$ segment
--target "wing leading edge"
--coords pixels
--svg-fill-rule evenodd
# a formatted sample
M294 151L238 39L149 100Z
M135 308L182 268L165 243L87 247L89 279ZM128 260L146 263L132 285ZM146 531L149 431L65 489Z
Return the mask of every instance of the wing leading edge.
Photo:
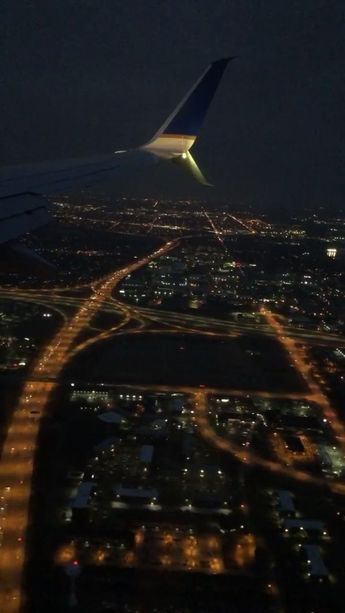
M64 192L81 187L88 187L156 164L163 159L177 161L197 180L204 184L208 184L189 151L195 142L213 97L227 65L232 58L227 58L211 63L149 142L133 150L119 151L109 155L90 158L72 159L62 161L4 168L0 172L0 244L11 240L46 223L49 219L49 201L42 197Z

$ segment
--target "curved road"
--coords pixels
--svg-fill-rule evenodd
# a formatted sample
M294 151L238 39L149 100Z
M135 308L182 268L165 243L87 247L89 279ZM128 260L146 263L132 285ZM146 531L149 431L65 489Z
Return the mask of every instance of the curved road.
M20 613L24 604L24 596L22 590L22 582L26 551L25 540L29 519L29 507L35 454L40 423L52 392L56 386L61 371L70 358L71 350L82 330L89 326L91 320L105 300L109 300L114 289L124 277L175 247L178 241L169 241L151 254L123 268L112 273L93 286L91 298L84 300L75 315L66 322L44 349L31 370L28 381L24 385L18 403L14 410L3 447L0 463L0 526L2 542L0 549L0 613ZM30 377L52 378L54 382L30 381ZM130 307L123 306L124 318L119 328L130 315Z
M126 304L112 297L113 290L126 276L177 246L178 241L170 241L151 254L114 272L90 286L91 294L88 298L62 297L52 293L50 299L56 304L75 307L77 311L71 316L43 350L29 373L10 423L0 459L0 529L2 533L2 544L0 548L0 613L20 613L25 600L21 587L25 560L25 538L29 520L29 507L35 452L40 424L52 392L57 385L62 370L70 359L91 345L119 333L144 331L146 322L164 324L170 328L171 333L189 332L198 334L232 336L245 332L253 332L274 335L288 353L290 362L304 379L309 389L306 395L260 393L250 392L251 396L304 398L317 404L321 415L327 421L339 446L345 447L344 428L320 387L311 374L304 351L300 346L300 341L309 342L318 337L325 343L339 343L339 339L333 335L319 335L309 331L294 330L283 326L279 318L267 310L261 310L262 323L258 325L244 322L231 322L202 317L143 308ZM232 455L245 464L259 465L266 470L304 482L324 486L326 481L314 477L303 471L261 458L248 448L244 449L222 438L212 429L208 419L207 398L208 394L217 394L220 390L180 387L175 389L191 395L195 406L195 420L198 432L210 444ZM121 314L121 319L116 325L84 341L79 341L81 332L91 328L91 322L96 313L108 310ZM0 291L1 296L14 294L18 299L48 302L46 294L16 291ZM345 494L345 484L330 482L327 486L334 492ZM221 390L222 394L237 395L249 394L248 390ZM150 390L175 391L172 386L150 386ZM127 325L135 320L137 328L129 330ZM152 333L162 333L163 329L151 330Z

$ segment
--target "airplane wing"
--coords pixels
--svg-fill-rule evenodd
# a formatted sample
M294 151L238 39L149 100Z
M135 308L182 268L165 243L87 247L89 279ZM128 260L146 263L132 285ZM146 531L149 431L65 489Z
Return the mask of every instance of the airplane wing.
M181 164L193 177L202 183L208 184L189 151L195 142L208 109L228 62L233 58L225 58L211 63L154 136L149 142L133 150L119 151L109 155L22 166L8 167L0 170L0 244L11 241L49 221L49 203L48 196L69 191L81 187L88 187L156 164L162 160L171 160Z

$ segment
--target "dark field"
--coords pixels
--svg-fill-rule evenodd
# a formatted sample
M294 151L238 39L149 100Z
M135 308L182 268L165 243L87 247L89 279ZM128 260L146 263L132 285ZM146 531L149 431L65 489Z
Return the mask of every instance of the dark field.
M290 366L284 353L274 339L251 336L244 336L228 340L197 336L148 333L138 335L132 334L124 335L98 344L71 363L68 369L68 375L82 381L86 379L100 382L159 385L190 386L194 387L203 385L207 387L282 392L299 392L304 390L304 383Z

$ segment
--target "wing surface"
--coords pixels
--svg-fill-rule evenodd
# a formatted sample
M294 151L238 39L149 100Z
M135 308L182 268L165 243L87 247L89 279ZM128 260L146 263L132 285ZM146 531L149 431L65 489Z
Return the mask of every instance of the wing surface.
M4 168L0 170L0 244L9 241L46 223L49 219L49 202L44 197L84 187L88 187L155 165L161 160L169 160L176 161L198 181L205 185L209 185L189 151L196 140L202 124L226 67L232 58L225 58L211 63L206 69L149 142L133 150L115 152L109 155L36 164Z
M12 240L45 224L50 220L49 209L49 201L41 194L50 195L66 192L79 187L87 187L131 173L136 170L143 169L158 163L160 158L149 152L136 150L115 153L111 155L91 158L77 159L19 167L7 168L5 172L0 170L0 244Z
M39 164L9 167L0 170L0 198L9 195L31 192L41 194L53 194L60 193L81 187L86 187L109 180L113 179L141 168L146 168L157 163L159 159L150 152L138 150L120 151L109 155L88 158L72 159L55 162L47 162Z

